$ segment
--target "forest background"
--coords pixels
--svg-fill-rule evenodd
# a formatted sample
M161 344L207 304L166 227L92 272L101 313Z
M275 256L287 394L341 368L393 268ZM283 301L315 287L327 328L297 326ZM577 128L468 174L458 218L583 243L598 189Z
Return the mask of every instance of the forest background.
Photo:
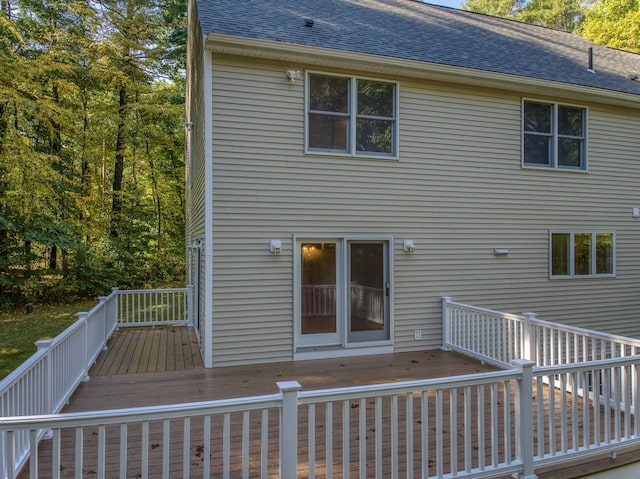
M153 286L183 285L185 264L184 221L185 204L183 151L186 30L186 0L0 0L0 309L32 302L64 302L107 293L111 287L138 288ZM640 53L640 0L465 0L463 9L574 32L599 43Z

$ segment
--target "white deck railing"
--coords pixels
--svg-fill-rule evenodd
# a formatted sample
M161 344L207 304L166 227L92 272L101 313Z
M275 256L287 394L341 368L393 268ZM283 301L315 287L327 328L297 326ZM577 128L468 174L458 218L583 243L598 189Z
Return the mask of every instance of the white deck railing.
M187 312L191 309L189 304L191 299L190 288L176 288L174 289L134 290L118 291L118 327L167 325L174 324L187 324L189 320Z
M408 468L405 477L440 477L444 474L489 478L525 470L525 461L532 468L533 450L517 443L517 437L510 427L500 434L502 421L516 420L519 430L527 425L520 423L519 410L530 414L521 420L529 421L531 408L515 404L516 398L531 402L531 365L524 364L524 370L515 369L478 375L349 388L302 392L296 381L278 383L280 392L275 395L187 404L21 418L0 418L0 431L7 433L6 462L12 462L12 443L19 433L29 437L35 459L38 449L37 430L52 429L52 471L38 471L37 460L30 463L31 478L55 476L61 465L59 458L71 454L64 464L65 474L83 470L93 470L98 477L148 477L153 463L162 465L153 474L163 477L174 477L180 470L182 477L277 477L287 478L324 476L354 477L352 463L356 463L359 477L399 477L399 471ZM485 400L490 402L485 421L472 420L475 412L485 417ZM458 424L457 405L465 409L465 420ZM464 438L448 431L465 431ZM275 446L268 438L280 437ZM406 455L398 451L401 442ZM62 449L63 440L69 443Z
M519 358L534 360L537 366L551 366L613 358L622 358L640 354L640 340L600 332L537 319L535 313L510 314L454 302L446 296L443 301L443 349L458 351L499 366L508 366L512 360Z
M234 477L277 476L285 478L326 476L357 477L454 477L493 478L515 473L526 479L535 479L534 468L617 451L640 443L640 407L637 384L640 373L640 355L629 355L636 341L543 322L530 315L516 316L464 305L445 299L445 346L502 364L512 361L505 370L474 375L306 392L294 381L278 384L280 391L277 395L188 404L69 414L26 413L26 417L0 417L0 465L11 479L30 456L31 477L58 477L62 457L74 457L64 465L66 472L90 468L100 477L139 475L145 478L153 464L159 464L164 478L181 469L184 475ZM51 430L52 471L39 472L37 462L40 435L44 430ZM533 360L508 358L515 353L541 360L569 363L536 366ZM19 393L47 396L44 387ZM465 328L470 328L485 339L475 341ZM570 359L586 357L587 361L570 363ZM505 337L514 344L505 344Z
M151 292L123 291L114 288L109 296L99 298L98 304L88 312L78 313L78 320L52 340L42 340L37 342L38 351L0 382L0 417L29 416L58 413L81 382L88 379L88 372L116 328L120 326L186 323L188 319L190 289L156 290ZM19 470L28 458L31 438L25 433L17 433L11 446L15 448L15 470ZM7 466L0 455L0 477L8 476ZM5 435L0 433L0 450L5 448ZM37 431L38 439L45 434L46 429ZM135 310L135 306L139 306L140 310Z
M67 475L84 469L95 471L97 477L147 477L152 473L160 477L283 477L440 478L445 477L494 478L512 474L534 479L534 468L608 453L640 444L639 407L631 388L617 387L640 372L640 356L534 369L532 361L519 360L508 370L472 375L347 388L303 391L297 381L278 382L279 394L187 404L43 416L0 419L0 431L8 436L3 455L7 463L12 463L18 436L28 436L33 458L37 457L39 430L51 429L53 439L46 452L54 458L51 471L39 471L36 458L30 464L31 478L54 477L62 464ZM578 400L573 394L578 384L589 385ZM552 378L565 386L559 391L547 386Z

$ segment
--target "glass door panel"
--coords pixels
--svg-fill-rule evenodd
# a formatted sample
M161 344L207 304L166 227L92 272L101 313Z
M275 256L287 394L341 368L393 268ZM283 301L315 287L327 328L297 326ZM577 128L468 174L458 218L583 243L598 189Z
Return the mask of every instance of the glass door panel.
M389 289L387 261L387 242L349 242L348 253L349 266L348 271L349 282L348 307L348 342L354 342L384 340L389 339L389 325L388 302Z
M301 307L300 322L301 345L307 346L331 344L339 344L337 316L337 253L336 243L327 242L301 243L301 267L300 274L301 280L300 303Z

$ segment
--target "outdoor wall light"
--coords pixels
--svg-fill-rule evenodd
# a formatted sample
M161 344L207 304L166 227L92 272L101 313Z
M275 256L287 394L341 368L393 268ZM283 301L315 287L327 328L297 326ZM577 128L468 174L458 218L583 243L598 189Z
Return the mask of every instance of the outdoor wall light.
M410 254L415 252L415 248L414 245L413 240L404 240L403 245L403 252L406 253Z
M635 218L640 218L640 208L635 207L633 208L632 209L632 217Z
M509 253L509 249L505 248L494 248L494 255L499 257L502 256L507 256Z
M269 247L270 253L273 254L277 255L281 253L281 241L279 240L270 240Z
M288 70L286 73L287 78L290 84L295 84L295 83L297 79L301 78L301 72L296 70Z

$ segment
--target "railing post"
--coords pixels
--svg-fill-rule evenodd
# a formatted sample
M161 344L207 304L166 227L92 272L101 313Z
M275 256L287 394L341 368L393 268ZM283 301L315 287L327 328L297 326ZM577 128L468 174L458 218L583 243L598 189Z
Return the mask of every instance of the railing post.
M46 364L45 371L45 375L43 387L44 394L43 405L42 404L44 410L39 414L53 414L57 411L53 411L53 390L54 386L52 383L52 363L50 351L53 340L39 340L35 342L38 351L45 351ZM46 430L43 434L43 439L51 439L53 435L52 430Z
M102 350L105 351L107 350L107 343L108 337L107 339L108 334L107 307L106 300L107 302L107 297L101 296L98 297L100 314L103 327L103 335Z
M45 410L40 413L42 414L50 414L54 413L52 409L52 400L53 388L51 383L52 373L52 368L50 354L50 347L53 341L54 340L39 340L35 342L38 351L45 351L46 368L45 377L45 383L43 386L43 391L45 391L43 405Z
M295 479L297 475L298 426L298 393L301 389L301 385L296 381L285 381L276 383L282 396L282 402L280 426L280 478Z
M186 318L188 326L194 326L193 309L193 285L187 285L186 290L187 288L187 313L186 311L187 316Z
M450 351L451 337L451 321L449 305L453 298L449 297L442 297L442 337L443 335L442 350L445 351Z
M113 321L115 325L115 328L117 331L119 323L120 305L120 301L119 288L117 287L113 287L112 290L112 295L114 295L115 308L114 309L114 316Z
M533 323L537 318L536 313L530 312L522 313L524 318L523 327L523 352L524 358L533 361L537 361L537 336L535 333L536 329Z
M521 371L520 379L517 380L515 394L515 423L516 445L516 458L522 465L522 471L519 476L519 479L537 479L537 475L534 474L534 453L533 380L533 372L534 362L526 359L512 360L512 364Z
M89 335L88 312L77 312L78 317L83 323L84 336L83 353L83 377L82 381L87 383L90 379L88 374L89 366Z

